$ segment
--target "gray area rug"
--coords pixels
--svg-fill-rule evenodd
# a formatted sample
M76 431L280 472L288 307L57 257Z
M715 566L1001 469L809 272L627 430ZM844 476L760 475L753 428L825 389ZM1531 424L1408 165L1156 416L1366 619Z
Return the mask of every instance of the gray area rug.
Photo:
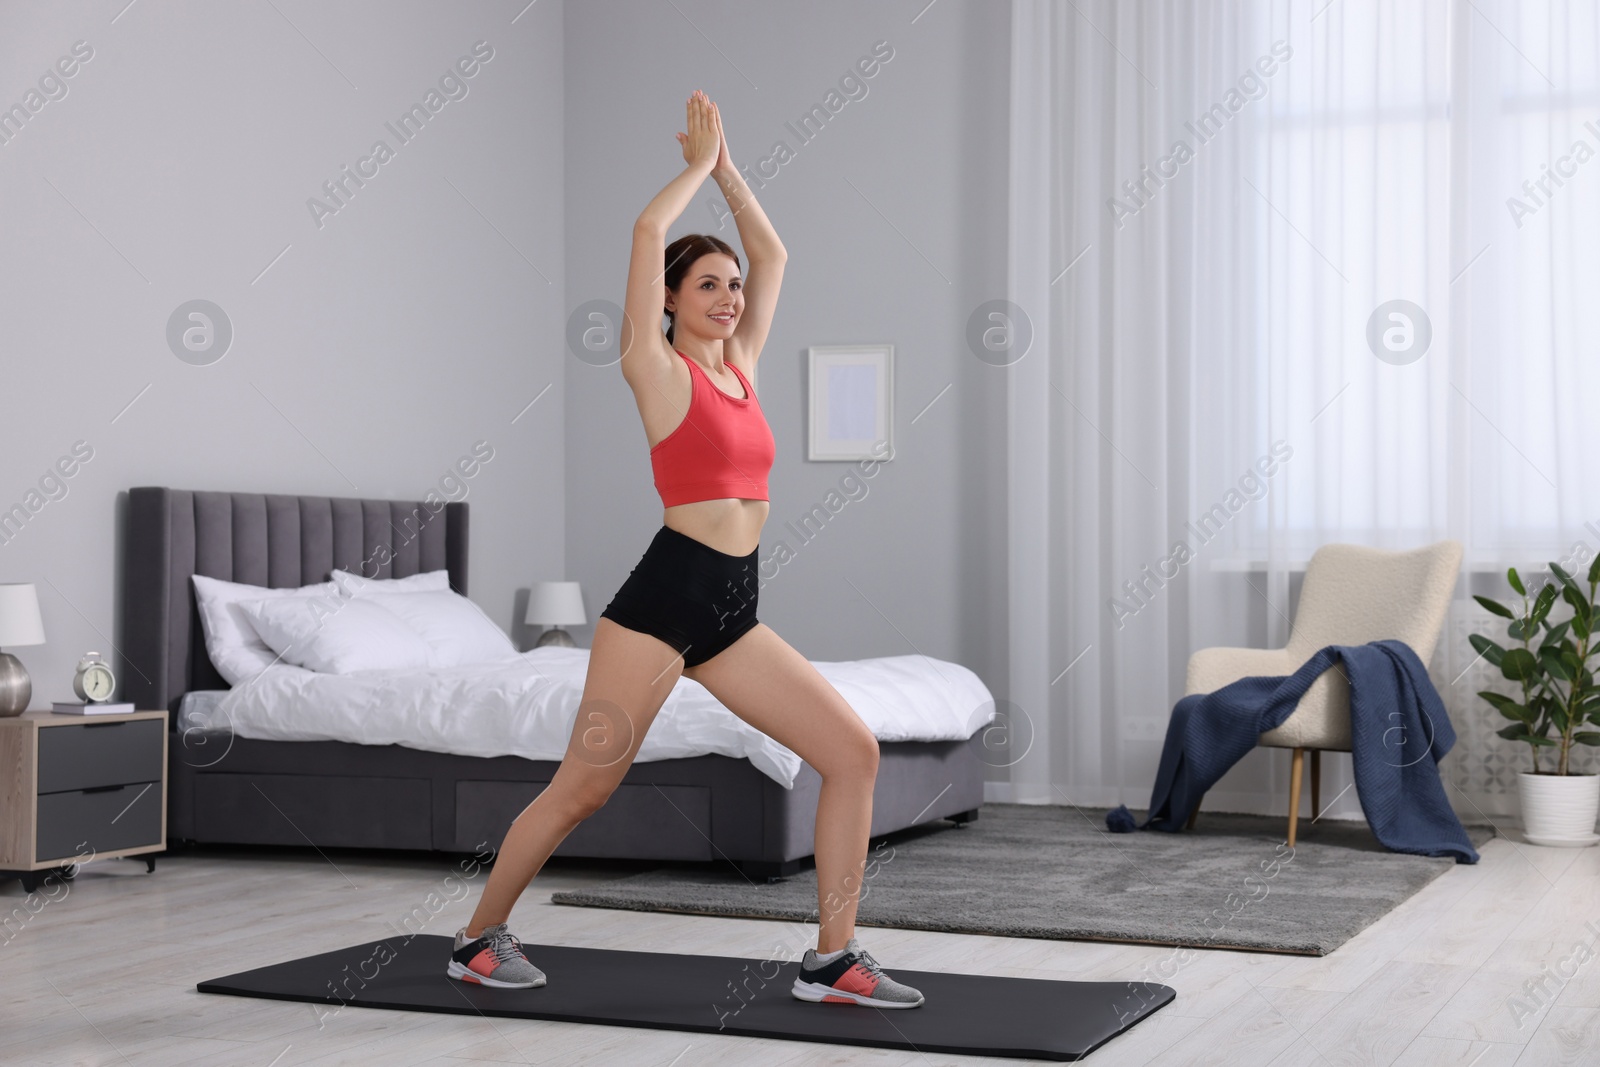
M1105 831L1104 808L985 803L976 820L961 828L944 821L871 840L857 925L1049 939L1077 939L1324 956L1453 866L1456 860L1391 852L1376 841L1365 822L1301 820L1293 852L1285 846L1286 818L1202 811L1194 831L1112 834ZM815 922L819 913L815 867L773 884L756 884L728 865L671 864L581 890L552 893L555 904ZM1475 849L1495 835L1487 825L1466 827Z

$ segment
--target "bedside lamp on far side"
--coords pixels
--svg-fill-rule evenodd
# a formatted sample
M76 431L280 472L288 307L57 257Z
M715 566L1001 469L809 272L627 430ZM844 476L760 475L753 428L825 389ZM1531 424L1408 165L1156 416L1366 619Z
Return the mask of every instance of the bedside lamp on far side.
M586 621L579 582L537 582L531 591L524 620L526 624L548 627L535 643L535 647L577 647L570 635L559 627L567 625L584 625Z
M28 646L45 644L45 636L35 586L30 583L0 585L0 650L7 646ZM26 710L32 696L31 678L19 659L9 653L0 652L0 718L19 715Z

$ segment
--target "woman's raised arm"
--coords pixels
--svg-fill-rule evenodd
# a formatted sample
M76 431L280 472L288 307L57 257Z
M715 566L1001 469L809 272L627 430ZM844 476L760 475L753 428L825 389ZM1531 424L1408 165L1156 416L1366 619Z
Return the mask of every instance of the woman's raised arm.
M738 170L732 163L718 107L712 103L711 117L719 139L719 154L711 174L722 190L732 212L749 263L743 286L745 308L733 333L724 346L724 356L742 362L747 373L756 366L771 326L783 277L787 254L774 228Z
M668 228L678 219L712 170L718 157L720 136L712 116L710 102L698 89L686 103L688 133L679 135L686 166L646 207L634 224L631 257L624 307L625 320L621 336L622 371L629 383L641 369L654 376L670 366L670 352L666 347L660 325L664 305L665 237Z
M686 104L688 133L678 135L686 166L684 171L670 182L646 207L639 217L636 226L645 225L658 229L664 234L687 207L716 164L720 145L720 133L712 115L710 101L697 89Z

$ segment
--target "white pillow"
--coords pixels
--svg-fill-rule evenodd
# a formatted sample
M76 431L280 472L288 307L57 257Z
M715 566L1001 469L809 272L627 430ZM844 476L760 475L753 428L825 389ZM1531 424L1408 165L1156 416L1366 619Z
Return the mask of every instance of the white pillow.
M447 570L431 571L396 579L371 579L347 570L334 569L331 573L331 580L343 596L364 595L368 593L392 593L422 591L449 590L449 574Z
M277 660L277 652L266 644L238 606L241 601L271 598L331 596L337 591L332 581L297 587L271 588L232 582L194 574L192 578L208 655L220 675L232 686L238 686L255 677Z
M519 655L506 633L485 614L473 601L450 590L362 594L361 601L384 607L406 622L422 639L429 649L429 666L441 667L506 661Z
M366 600L331 596L320 598L273 598L244 601L238 605L265 642L288 662L324 674L346 674L361 670L428 667L430 650L417 632L393 613Z

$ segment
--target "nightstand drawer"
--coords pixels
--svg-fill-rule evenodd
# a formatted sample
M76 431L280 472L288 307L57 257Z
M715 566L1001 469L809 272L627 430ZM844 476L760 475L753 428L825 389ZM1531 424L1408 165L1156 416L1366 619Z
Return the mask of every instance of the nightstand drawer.
M38 797L35 863L161 843L162 788L159 781L127 784L104 789L57 792Z
M38 793L45 794L104 786L157 781L161 779L166 736L165 723L159 719L138 720L106 723L87 722L38 729Z

